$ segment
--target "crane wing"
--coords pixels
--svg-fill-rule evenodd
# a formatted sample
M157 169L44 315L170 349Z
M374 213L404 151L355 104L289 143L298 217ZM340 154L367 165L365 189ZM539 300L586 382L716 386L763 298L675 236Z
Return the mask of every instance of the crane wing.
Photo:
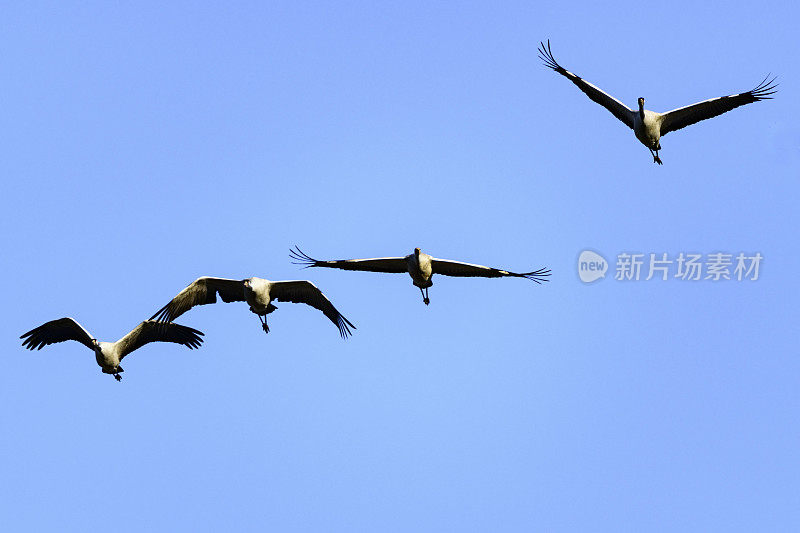
M490 278L511 276L512 277L523 277L531 280L539 284L543 282L550 281L546 278L550 275L550 270L545 268L530 272L522 273L517 273L490 267L455 261L432 258L433 273L449 276L464 277L485 277Z
M171 342L181 344L191 349L198 348L203 342L202 336L204 335L201 331L175 323L163 323L152 320L143 322L118 341L120 360L137 349L150 342Z
M309 281L301 280L295 281L285 281L271 282L270 289L270 297L282 302L304 303L313 307L323 312L326 317L337 326L342 337L346 338L351 334L350 327L357 328L342 315L338 311L318 287Z
M662 137L668 133L696 123L703 120L715 117L738 107L751 103L772 98L776 91L777 85L774 78L768 81L769 74L760 84L751 91L710 99L664 113L660 129Z
M302 265L306 267L324 267L351 270L387 273L408 273L406 257L394 257L363 259L333 260L327 261L317 260L309 256L300 250L298 246L294 249L290 250L290 256L293 260L294 264Z
M47 322L21 335L19 339L25 339L21 345L31 350L37 349L39 350L44 346L69 340L74 340L79 342L94 351L93 338L89 332L75 320L69 317L65 317Z
M245 301L243 281L230 279L207 277L200 277L184 289L167 304L156 312L150 319L160 322L171 322L194 306L216 303L217 293L224 302Z
M582 78L560 66L554 58L551 51L549 40L546 45L542 42L540 43L539 54L545 65L567 78L572 82L593 101L604 107L616 117L630 128L633 129L634 125L634 111L629 108L618 100Z

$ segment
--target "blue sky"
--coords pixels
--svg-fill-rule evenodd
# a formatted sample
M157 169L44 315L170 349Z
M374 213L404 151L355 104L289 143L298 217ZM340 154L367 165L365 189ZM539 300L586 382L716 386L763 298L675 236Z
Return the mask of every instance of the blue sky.
M797 5L778 3L620 5L611 12L604 3L550 4L291 2L217 4L22 3L0 10L3 92L1 238L6 305L0 326L5 349L0 380L0 521L10 530L116 530L443 531L710 531L797 530L800 526L797 317L797 207L800 142L790 120L798 116ZM205 331L205 345L196 352L171 344L150 344L126 359L122 384L101 373L88 350L73 341L31 353L21 348L18 335L48 320L72 315L101 340L117 340L200 275L312 280L359 329L345 343L323 315L308 307L281 303L266 337L244 304L205 306L182 316L179 322ZM752 88L769 72L779 76L780 91L772 101L750 105L664 137L659 167L631 131L537 59L537 42L549 38L557 61L633 107L641 95L656 112ZM613 262L619 252L763 254L758 281L579 281L575 261L588 248ZM553 281L541 286L524 280L435 278L427 308L408 276L297 268L287 259L292 244L322 259L407 255L417 246L431 255L520 271L549 266Z

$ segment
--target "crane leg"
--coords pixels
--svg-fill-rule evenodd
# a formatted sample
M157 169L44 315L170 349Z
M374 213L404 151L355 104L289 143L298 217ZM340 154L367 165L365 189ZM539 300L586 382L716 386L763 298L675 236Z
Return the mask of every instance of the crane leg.
M426 305L431 304L431 300L432 299L428 298L428 291L427 287L423 290L421 286L418 291L422 293L422 302Z
M267 324L267 322L266 315L263 316L263 322L262 319L262 315L257 315L262 325L262 329L263 329L265 333L269 333L269 328Z
M661 165L663 164L659 156L658 155L658 150L654 151L651 149L649 149L654 159L654 163Z

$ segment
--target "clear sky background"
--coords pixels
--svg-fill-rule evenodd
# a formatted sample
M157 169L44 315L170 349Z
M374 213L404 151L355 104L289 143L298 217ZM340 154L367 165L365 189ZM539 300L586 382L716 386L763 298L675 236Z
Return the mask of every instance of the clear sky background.
M577 3L292 3L26 3L0 8L2 273L6 281L0 333L3 355L0 376L0 522L7 531L37 530L512 531L787 531L800 529L800 360L797 347L798 185L798 9L794 3ZM121 384L101 372L89 350L72 341L29 353L20 346L19 334L52 319L72 315L101 340L117 340L199 276L311 279L358 328L347 342L319 312L306 306L280 303L267 336L243 303L198 307L179 320L206 333L201 350L151 343L125 360ZM624 125L539 61L535 48L549 37L557 61L633 107L640 95L657 112L752 88L769 72L780 76L777 99L747 106L664 137L660 167ZM764 257L757 282L602 281L586 286L577 278L576 256L589 247L613 262L619 252L761 253ZM431 255L519 271L551 267L552 282L540 286L526 280L435 278L427 308L408 276L299 268L289 263L288 250L294 244L321 259L404 256L418 246Z

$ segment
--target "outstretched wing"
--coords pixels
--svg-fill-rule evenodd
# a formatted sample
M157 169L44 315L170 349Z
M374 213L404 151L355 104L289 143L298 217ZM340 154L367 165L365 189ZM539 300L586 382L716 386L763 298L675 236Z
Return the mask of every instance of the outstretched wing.
M69 317L59 319L50 321L39 326L20 336L20 339L25 339L21 345L31 350L37 349L39 350L44 346L69 340L74 340L79 342L94 351L93 338L89 332L73 319Z
M364 271L386 273L408 273L406 257L396 257L322 261L314 259L309 256L300 250L296 245L294 249L290 250L290 256L294 264L302 265L306 267L324 267L348 270Z
M194 306L216 303L217 293L224 302L245 301L243 281L238 280L208 277L201 277L184 289L167 304L156 312L150 319L162 322L171 322Z
M535 271L523 273L517 273L489 267L462 262L432 258L432 266L434 274L439 274L458 277L485 277L490 278L511 276L512 277L523 277L531 280L539 284L543 282L550 281L546 278L552 273L549 269L543 268Z
M304 303L313 307L323 312L338 328L342 337L347 338L351 333L348 327L357 328L342 315L338 311L322 292L322 291L309 281L301 280L296 281L285 281L271 282L270 287L270 297L282 302Z
M539 52L539 56L543 61L546 66L569 79L593 101L604 107L608 110L617 118L633 130L634 124L634 111L629 108L621 102L592 84L560 66L554 58L551 51L549 39L546 46L543 42L540 43Z
M703 120L715 117L738 107L751 103L772 98L777 91L777 85L774 77L768 81L769 75L752 91L710 99L664 113L660 130L662 136L668 133L696 123Z
M130 353L150 342L171 342L181 344L191 349L198 348L203 342L202 336L204 335L201 331L175 323L161 323L153 320L149 320L141 323L118 342L120 360Z

